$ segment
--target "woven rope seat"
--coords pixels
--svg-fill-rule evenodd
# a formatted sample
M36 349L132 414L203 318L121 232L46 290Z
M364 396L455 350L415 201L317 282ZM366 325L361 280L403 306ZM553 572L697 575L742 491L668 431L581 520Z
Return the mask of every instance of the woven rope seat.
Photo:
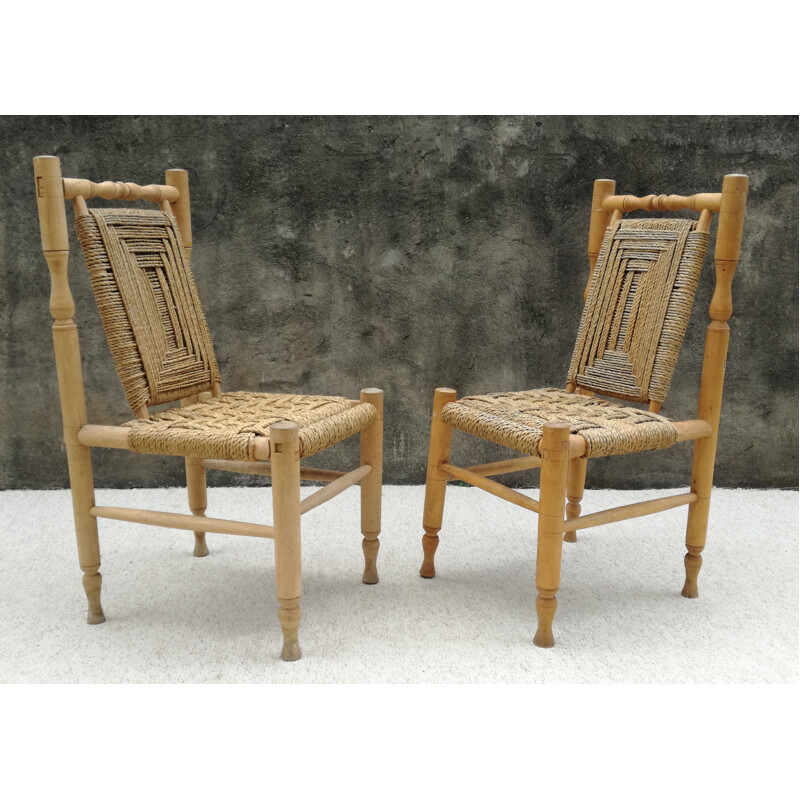
M136 419L125 424L131 428L128 441L130 449L141 453L188 456L243 461L255 461L255 437L269 437L269 427L276 422L291 421L299 424L300 458L312 455L361 431L375 420L377 415L374 406L366 403L357 403L342 397L230 392L181 407L173 408L151 415L149 419Z
M670 420L657 414L619 405L609 401L552 388L538 390L491 394L461 398L444 406L441 415L442 421L455 428L530 455L539 456L544 424L549 421L568 422L572 434L580 434L587 441L587 456L594 457L668 448L676 442L677 430Z

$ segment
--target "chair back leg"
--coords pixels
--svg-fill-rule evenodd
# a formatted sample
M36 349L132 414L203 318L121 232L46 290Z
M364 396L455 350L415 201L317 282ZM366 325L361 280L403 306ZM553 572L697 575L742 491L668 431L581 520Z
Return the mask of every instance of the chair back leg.
M361 513L362 547L365 561L365 565L362 582L366 584L378 584L377 559L380 543L378 538L381 530L381 505L383 442L383 405L384 393L381 389L369 388L361 390L360 397L361 402L372 404L377 413L377 419L360 433L360 464L371 466L371 472L361 480Z
M194 457L185 457L185 464L188 496L190 510L195 516L204 517L207 505L206 469L202 466L202 459ZM203 557L209 554L204 531L198 530L194 532L195 541L193 555L197 557Z
M425 492L423 520L424 535L422 539L423 561L419 574L425 578L433 578L435 574L434 558L439 542L438 532L441 528L448 475L439 469L439 465L449 460L452 436L452 428L441 420L441 412L445 405L458 399L456 391L448 388L436 388L434 397Z
M588 458L577 458L570 461L567 482L567 495L566 516L568 520L579 517L581 512L581 502L584 494L585 480L588 462ZM576 531L566 531L563 538L565 542L574 543L578 540Z

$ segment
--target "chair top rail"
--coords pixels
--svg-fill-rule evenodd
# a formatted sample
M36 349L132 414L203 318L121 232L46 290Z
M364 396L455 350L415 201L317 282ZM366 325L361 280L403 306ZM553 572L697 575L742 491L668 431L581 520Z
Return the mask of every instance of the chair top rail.
M602 211L620 211L624 213L636 210L655 211L672 211L685 210L719 212L721 204L722 193L701 193L689 196L673 195L649 195L642 197L631 195L608 195L602 201Z
M141 199L156 203L167 201L171 203L177 202L180 196L179 190L174 186L153 184L142 186L135 183L107 181L96 183L85 179L63 178L64 198L67 199L100 197L109 200L115 199L132 201Z

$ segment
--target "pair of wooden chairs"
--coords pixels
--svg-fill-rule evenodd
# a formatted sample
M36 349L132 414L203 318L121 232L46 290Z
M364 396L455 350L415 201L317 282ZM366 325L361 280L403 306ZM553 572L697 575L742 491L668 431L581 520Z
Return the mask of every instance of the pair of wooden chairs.
M192 245L188 177L184 170L168 170L164 186L62 179L59 159L45 156L33 159L44 255L50 268L54 345L79 557L91 624L103 622L97 518L110 518L195 532L195 556L207 555L206 532L274 538L276 587L285 661L299 659L298 630L302 595L300 516L355 484L360 484L365 583L376 583L381 511L383 392L364 388L359 399L221 391L218 365L189 265ZM447 481L457 478L539 514L536 576L538 627L534 643L551 647L563 539L574 542L576 530L689 504L684 596L696 597L709 508L731 308L731 280L738 261L748 182L744 175L728 175L719 194L638 197L616 195L614 181L595 181L589 241L591 276L566 390L549 389L459 398L453 389L435 390L423 520L423 577L432 578ZM65 200L72 200L77 231L111 352L135 418L121 426L88 425L74 305L67 278L68 240ZM580 507L588 458L669 447L684 440L695 440L691 490L686 493L580 517ZM190 515L95 505L90 448L124 448L138 453L176 455L185 459ZM719 213L716 253L717 284L710 311L697 419L677 423L659 415L686 328L707 244L712 213ZM273 526L206 518L206 469L272 476ZM522 457L463 469L449 462L450 441L455 428L522 452ZM361 466L347 473L301 467L300 460L359 433ZM535 468L541 468L539 501L492 481L488 476ZM624 212L679 210L699 211L699 220L623 220ZM87 198L153 201L160 210L87 208ZM300 501L301 478L328 484ZM645 411L597 395L648 405ZM179 401L179 405L151 414L150 407Z

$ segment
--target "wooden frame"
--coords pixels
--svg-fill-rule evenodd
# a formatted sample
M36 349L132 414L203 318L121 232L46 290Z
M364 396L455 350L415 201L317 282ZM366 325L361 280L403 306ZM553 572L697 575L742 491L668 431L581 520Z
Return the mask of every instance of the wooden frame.
M108 518L195 532L194 556L207 556L206 532L272 538L275 543L276 590L279 606L278 616L283 632L283 660L297 660L301 655L297 637L302 592L300 530L300 516L356 484L361 486L361 520L365 566L362 581L370 585L379 582L376 564L381 522L383 391L372 388L362 390L359 401L375 407L375 420L361 432L361 465L348 473L300 467L299 428L293 421L272 424L269 437L257 437L255 449L256 462L225 461L211 458L185 457L190 515L136 509L101 507L95 504L90 448L101 447L128 449L129 427L90 425L87 420L75 308L67 276L69 245L65 200L72 200L76 216L88 213L85 200L94 197L127 200L144 199L154 203L177 220L187 258L191 257L192 241L188 175L185 170L167 170L164 185L143 185L107 181L102 183L62 177L59 159L50 155L34 158L35 182L43 250L51 275L50 310L54 320L53 333L60 399L80 566L89 609L88 622L93 625L105 621L101 600L100 557L97 518ZM206 469L214 469L272 476L273 526L206 518ZM323 488L300 502L300 480L327 482ZM146 419L149 411L145 407L134 410L137 417ZM222 393L218 383L212 384L211 395ZM197 402L197 395L181 402Z
M731 283L739 258L748 187L748 176L732 174L724 177L721 192L691 195L650 195L643 197L616 194L614 180L597 180L594 184L588 250L590 273L584 296L585 300L606 230L631 210L662 211L690 210L699 212L698 231L708 232L713 214L719 214L715 251L716 285L709 311L711 322L707 328L697 418L675 423L678 441L695 441L690 491L680 494L611 509L580 517L588 457L585 438L571 432L566 422L551 422L544 424L540 458L530 456L464 468L449 463L452 428L441 420L444 407L458 398L455 389L435 389L423 521L423 561L419 574L428 579L435 576L434 557L439 541L447 480L459 479L510 502L539 514L536 575L538 628L533 642L542 648L554 645L552 623L556 610L560 576L562 541L576 542L575 531L655 513L683 505L689 505L686 540L684 597L697 598L697 579L705 545L729 333L728 321L732 312ZM540 467L540 495L538 501L504 486L486 476ZM569 382L567 391L594 394ZM649 410L657 414L662 403L650 401Z

